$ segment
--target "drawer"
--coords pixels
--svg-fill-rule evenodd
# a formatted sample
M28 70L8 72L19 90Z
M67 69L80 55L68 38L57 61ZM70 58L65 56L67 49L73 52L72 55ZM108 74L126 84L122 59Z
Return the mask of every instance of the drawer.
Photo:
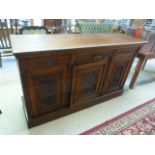
M115 58L120 59L128 58L133 56L135 53L136 50L137 52L137 48L133 47L135 48L123 48L116 50L115 57Z
M18 63L20 63L20 66L21 70L33 70L47 68L55 66L61 64L67 64L69 60L70 56L68 55L64 55L66 56L56 56L44 57L32 58L28 59L24 59Z
M118 52L122 52L127 53L132 52L130 53L137 51L139 49L136 47L131 47L129 48L122 48L115 50Z
M115 50L108 50L104 51L100 50L101 51L89 51L85 52L81 53L83 52L74 55L74 63L76 64L88 62L97 61L107 58L112 57L112 54L113 56Z
M134 52L127 53L121 52L119 53L115 53L115 57L114 55L113 59L128 59L133 57L134 53Z

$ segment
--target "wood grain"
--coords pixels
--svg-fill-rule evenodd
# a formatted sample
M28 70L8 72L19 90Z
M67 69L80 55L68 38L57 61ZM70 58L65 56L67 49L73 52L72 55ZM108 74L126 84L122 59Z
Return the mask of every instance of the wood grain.
M13 52L17 54L17 53L30 52L54 50L72 49L79 48L98 47L102 47L122 45L130 45L143 44L147 42L145 41L128 36L121 34L60 34L54 35L50 34L46 35L30 35L26 34L28 35L11 35L11 40L13 51Z
M26 116L28 127L31 127L45 122L71 113L84 108L91 106L95 104L122 94L124 85L132 64L135 56L138 50L145 42L131 37L119 34L112 34L74 35L68 35L24 35L12 36L11 39L14 53L17 59L22 83Z

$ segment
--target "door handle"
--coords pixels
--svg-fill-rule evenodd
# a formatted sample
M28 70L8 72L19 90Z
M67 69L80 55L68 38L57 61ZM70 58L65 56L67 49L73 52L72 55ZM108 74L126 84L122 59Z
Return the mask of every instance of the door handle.
M64 86L64 93L66 93L70 92L70 90L68 86Z
M93 57L95 58L93 59L100 59L104 57L101 55L97 55Z

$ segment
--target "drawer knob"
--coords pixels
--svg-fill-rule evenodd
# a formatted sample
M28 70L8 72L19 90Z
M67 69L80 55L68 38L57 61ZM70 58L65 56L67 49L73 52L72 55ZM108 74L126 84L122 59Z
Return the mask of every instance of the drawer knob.
M95 58L93 59L100 59L104 57L101 55L97 55L93 57Z

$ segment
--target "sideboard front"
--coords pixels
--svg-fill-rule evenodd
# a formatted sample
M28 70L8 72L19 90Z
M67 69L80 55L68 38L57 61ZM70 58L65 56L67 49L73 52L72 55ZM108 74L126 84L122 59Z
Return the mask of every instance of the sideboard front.
M73 112L82 109L111 98L122 94L123 90L123 87L130 69L135 54L137 50L137 46L133 48L127 47L126 48L112 49L102 50L101 48L85 49L74 50L71 52L53 53L48 52L47 56L44 51L38 54L26 54L21 57L16 56L18 61L23 89L26 111L28 126L31 127L53 119Z

